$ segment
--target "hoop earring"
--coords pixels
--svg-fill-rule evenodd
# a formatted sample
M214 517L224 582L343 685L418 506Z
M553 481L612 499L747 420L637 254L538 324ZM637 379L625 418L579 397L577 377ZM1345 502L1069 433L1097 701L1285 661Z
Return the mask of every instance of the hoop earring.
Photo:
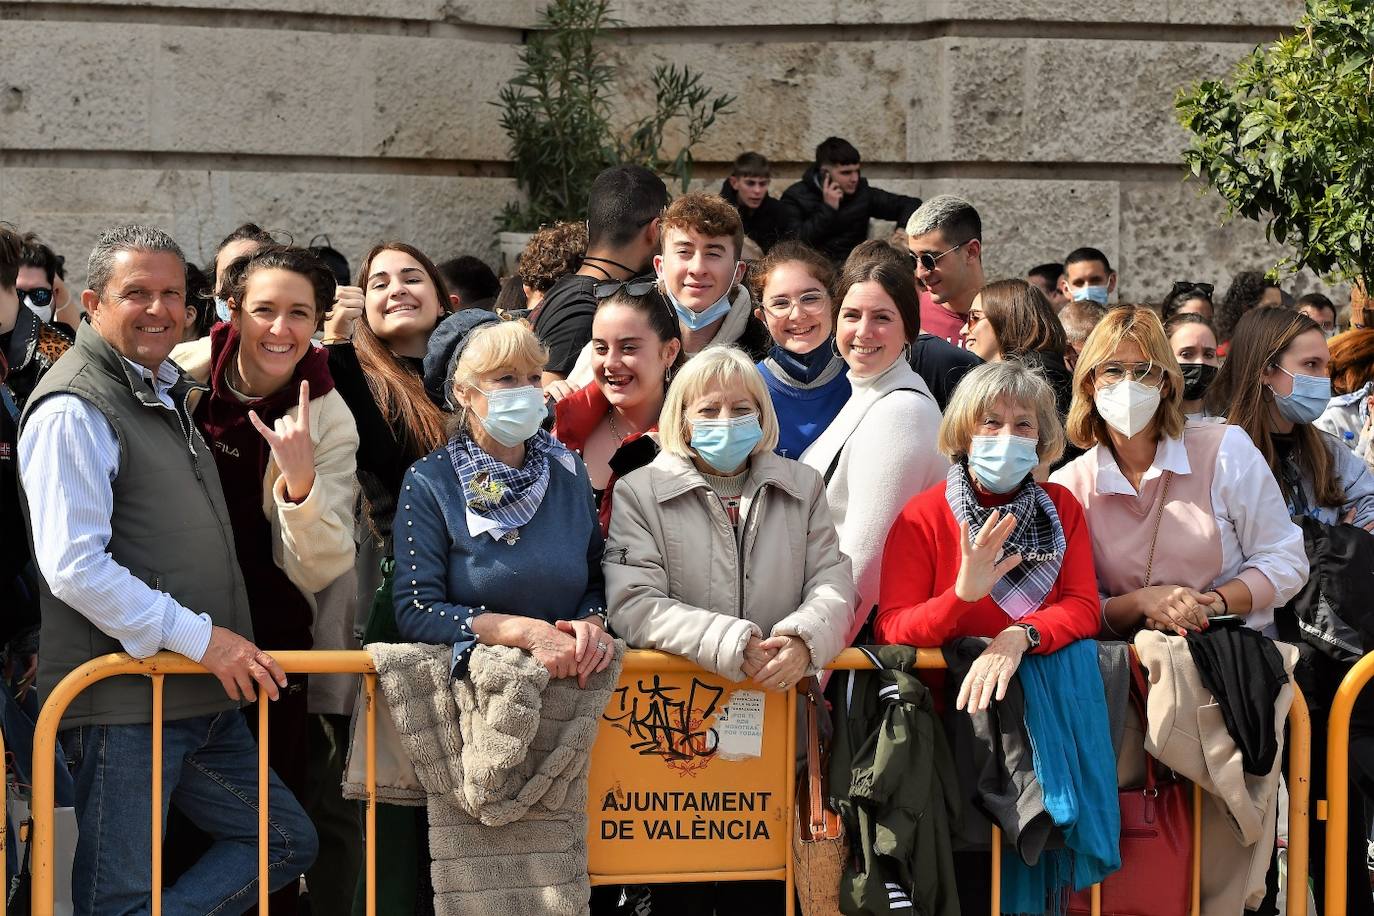
M838 348L837 337L832 336L830 341L831 345L830 347L835 358L842 360L844 359Z
M911 363L912 348L910 341L903 346L903 352L905 361L909 364Z

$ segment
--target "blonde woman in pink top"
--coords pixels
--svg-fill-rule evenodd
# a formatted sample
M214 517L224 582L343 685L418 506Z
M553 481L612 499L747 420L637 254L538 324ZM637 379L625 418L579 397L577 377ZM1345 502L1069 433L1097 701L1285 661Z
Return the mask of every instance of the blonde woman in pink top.
M1146 306L1122 306L1109 311L1087 339L1075 370L1073 401L1066 424L1069 440L1089 451L1052 475L1051 480L1068 488L1083 506L1092 537L1101 600L1104 638L1128 638L1139 627L1185 633L1206 629L1210 617L1228 614L1244 616L1248 625L1274 636L1273 609L1289 600L1306 582L1308 567L1301 530L1292 523L1278 485L1258 449L1242 430L1220 424L1187 424L1182 408L1184 378L1155 313Z

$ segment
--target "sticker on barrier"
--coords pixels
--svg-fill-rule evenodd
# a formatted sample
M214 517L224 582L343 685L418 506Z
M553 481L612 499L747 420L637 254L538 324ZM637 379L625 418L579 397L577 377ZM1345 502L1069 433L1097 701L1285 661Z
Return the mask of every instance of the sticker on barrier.
M637 876L713 872L750 872L783 869L789 854L788 775L793 759L787 696L760 691L699 670L678 672L626 670L604 713L593 755L588 793L589 869L592 875Z

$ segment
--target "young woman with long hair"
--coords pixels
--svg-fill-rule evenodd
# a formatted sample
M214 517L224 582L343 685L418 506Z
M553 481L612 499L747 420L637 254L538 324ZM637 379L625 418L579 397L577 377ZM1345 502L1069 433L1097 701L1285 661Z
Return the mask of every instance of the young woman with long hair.
M357 460L372 525L384 541L389 540L391 519L404 472L413 462L445 441L445 420L442 410L426 395L422 377L423 360L430 334L449 310L447 287L433 262L413 245L394 241L377 244L362 261L358 276L362 301L341 295L327 319L324 340L329 352L331 375L357 420L361 442Z
M365 627L363 642L402 642L391 599L395 565L391 534L404 474L411 465L447 441L444 412L428 396L422 379L423 361L430 335L449 310L448 290L434 263L422 252L408 243L391 241L377 244L362 261L356 287L341 287L326 324L324 340L335 385L355 416L360 436L357 465L369 523L380 544L381 581ZM411 914L419 901L428 901L428 862L417 866L426 829L423 810L383 804L378 807L379 847L377 913ZM353 910L360 913L361 882Z
M1308 517L1329 526L1345 523L1374 531L1374 476L1360 457L1314 423L1328 407L1332 389L1330 351L1322 328L1307 315L1286 309L1262 307L1248 313L1237 323L1227 358L1207 398L1210 411L1226 416L1230 424L1245 431L1263 454L1287 501L1289 515ZM1317 650L1307 654L1294 673L1307 699L1314 725L1313 789L1324 792L1325 713L1339 685L1352 666ZM1356 704L1351 723L1351 837L1364 835L1363 800L1374 796L1374 703L1367 692ZM1365 850L1361 844L1348 843L1347 872L1351 916L1374 912L1364 875ZM1324 895L1323 824L1314 831L1312 873L1317 879L1316 894ZM1326 579L1347 574L1337 561L1328 570L1326 556L1313 556L1311 575ZM1280 617L1280 633L1298 642L1296 622ZM1364 576L1368 569L1355 569L1355 576Z
M1228 356L1207 396L1208 409L1248 433L1278 481L1292 516L1307 515L1327 524L1349 522L1374 530L1374 476L1349 449L1314 425L1331 399L1330 352L1322 328L1306 315L1286 309L1263 306L1248 313L1237 323Z

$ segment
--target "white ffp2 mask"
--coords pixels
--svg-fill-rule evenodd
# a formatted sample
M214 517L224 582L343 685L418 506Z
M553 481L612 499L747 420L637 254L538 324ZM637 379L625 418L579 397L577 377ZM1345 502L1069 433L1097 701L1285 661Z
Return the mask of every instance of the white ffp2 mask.
M1098 412L1109 426L1125 437L1132 438L1148 426L1157 412L1161 399L1160 387L1146 385L1131 379L1123 380L1098 390L1094 399Z

